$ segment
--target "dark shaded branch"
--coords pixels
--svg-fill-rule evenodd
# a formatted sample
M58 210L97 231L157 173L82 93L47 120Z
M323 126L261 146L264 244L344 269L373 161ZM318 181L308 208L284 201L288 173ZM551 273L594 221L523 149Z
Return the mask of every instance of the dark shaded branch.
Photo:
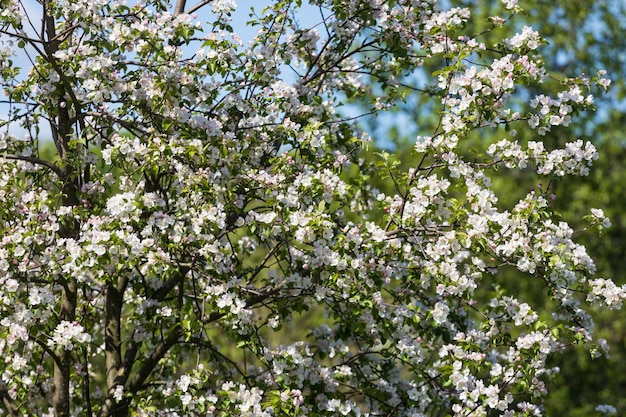
M123 398L122 400L118 401L115 400L112 395L112 390L108 396L105 400L102 406L99 416L102 417L115 416L120 415L124 416L128 415L128 407L129 403L127 398Z
M83 394L86 408L86 412L88 417L92 417L93 413L91 401L90 389L89 362L87 353L87 349L83 349L83 370L84 374L83 381Z
M109 284L106 290L105 313L106 326L105 331L105 347L106 379L107 389L111 389L118 385L124 385L128 376L129 369L125 369L122 359L121 324L121 320L124 292L128 283L128 278L122 274L117 281Z
M69 145L72 130L68 108L62 103L64 94L61 94L58 104L58 127L53 130L56 134L54 138L63 165L58 170L62 183L63 205L78 205L77 186L74 180L74 169L68 159L70 150ZM70 378L73 361L70 351L65 350L59 354L59 363L55 362L54 368L53 381L54 386L52 400L55 417L70 417ZM47 59L54 65L57 72L61 73L54 60L54 55L58 50L60 42L56 37L56 22L51 10L51 0L43 0L41 39L48 39L43 44ZM63 287L60 301L59 322L66 321L73 322L76 317L77 295L77 283L75 278L71 277L62 283ZM76 237L79 231L77 222L73 222L68 225L64 225L59 231L59 235L63 237ZM60 74L68 89L64 74Z
M16 160L28 162L48 168L54 172L58 176L56 177L61 177L61 172L59 168L51 162L40 159L35 157L10 154L4 154L0 156L0 158L3 158L11 160Z
M134 376L128 386L128 392L135 394L143 385L152 372L155 367L162 358L166 355L170 348L177 344L182 334L182 329L179 323L172 330L167 338L155 348L151 355L146 359L141 367Z
M53 360L57 366L61 366L62 364L60 357L52 350L45 343L39 339L35 337L32 337L32 340L40 346Z
M76 116L74 119L81 117L90 116L96 118L105 118L108 120L118 124L123 128L127 130L131 133L137 135L145 135L148 133L146 129L141 129L137 124L133 124L123 120L115 117L108 113L86 111L88 112L83 112Z
M106 383L108 395L103 404L99 416L117 416L124 417L128 415L129 400L125 398L118 402L114 401L113 396L117 386L124 386L128 379L137 351L135 343L131 340L123 356L122 353L122 327L121 322L124 299L124 294L129 282L128 276L122 273L112 282L107 285L105 303L105 351Z
M6 389L2 388L0 391L0 398L2 401L2 403L9 416L16 417L21 417L22 415L17 406L17 405Z
M240 376L246 380L248 380L248 376L246 374L241 368L238 363L221 352L214 346L210 343L204 341L199 338L194 338L192 337L188 343L201 348L209 350L217 356L223 361L228 362L237 372Z
M36 43L41 44L44 42L43 40L29 37L26 35L18 33L12 32L2 29L0 29L0 34L8 36L12 38L16 38L22 40L31 44L35 44Z
M70 389L69 384L70 380L72 360L71 351L67 350L63 350L59 355L59 363L55 362L53 379L54 383L53 402L55 417L70 417ZM75 319L77 297L76 288L76 282L74 278L70 278L68 282L64 284L61 296L61 307L59 316L59 320L73 322Z
M168 295L173 288L179 283L181 278L180 274L176 274L175 276L169 279L165 282L163 284L156 293L153 298L158 301L163 301Z

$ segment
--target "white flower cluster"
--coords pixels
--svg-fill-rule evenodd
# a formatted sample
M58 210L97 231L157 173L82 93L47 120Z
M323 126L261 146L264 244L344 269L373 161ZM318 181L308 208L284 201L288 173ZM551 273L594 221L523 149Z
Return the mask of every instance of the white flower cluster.
M605 216L604 210L596 208L592 208L591 211L592 220L594 224L598 224L602 226L601 227L605 228L609 228L611 226L611 222L609 218Z
M515 9L518 5L518 1L516 0L502 0L502 2L506 7L506 8L510 10Z
M451 8L453 9L440 11L431 15L429 19L426 23L425 30L429 31L434 28L439 28L447 25L454 26L458 26L465 22L469 19L470 15L470 10L466 8Z
M572 120L571 116L575 110L583 110L594 104L592 95L583 96L581 88L577 85L573 85L569 90L559 93L556 98L545 95L539 95L530 101L531 108L539 109L538 113L532 114L528 120L528 123L531 128L536 129L539 135L544 135L551 130L553 126L569 126Z
M599 157L594 145L588 141L584 143L580 139L566 144L565 149L558 149L551 151L547 151L542 142L529 141L525 150L517 141L504 139L492 145L487 149L487 154L510 168L517 167L522 168L526 167L529 160L536 164L538 173L542 175L555 175L559 176L570 175L588 175L591 163Z
M587 301L592 302L598 305L605 305L613 309L618 309L622 307L624 299L626 299L626 286L617 286L613 281L601 278L589 280L589 284L591 289L587 296Z
M77 322L61 321L55 329L52 336L48 341L48 345L51 347L60 347L66 350L73 350L75 343L86 344L91 341L91 335L85 331L84 327Z
M516 83L526 78L540 80L545 74L540 60L524 55L508 54L495 60L488 66L479 71L474 64L462 71L452 73L444 72L438 76L438 86L448 93L442 98L442 104L451 111L443 114L442 125L444 132L449 133L455 132L462 133L471 126L495 126L495 123L516 121L520 119L520 113L512 111L504 106L506 98L514 91ZM453 146L448 145L449 150L456 145L457 138L452 137L446 140L442 139L445 144L451 139Z
M535 50L539 47L541 39L538 32L534 31L531 27L527 26L522 27L522 31L511 38L505 40L505 44L511 48L519 50L525 47L531 50ZM515 7L515 2L510 2L514 4L507 4L507 8L511 8Z
M211 4L213 13L220 13L229 12L237 8L236 2L233 0L214 0Z
M441 302L437 302L433 310L432 311L432 317L435 322L440 325L446 322L447 320L450 309L449 308L445 303Z

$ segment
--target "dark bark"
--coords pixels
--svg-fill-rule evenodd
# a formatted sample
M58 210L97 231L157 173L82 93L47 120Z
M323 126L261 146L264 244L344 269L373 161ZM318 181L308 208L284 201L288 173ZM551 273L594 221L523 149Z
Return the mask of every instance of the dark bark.
M122 335L121 322L124 292L128 283L127 277L123 275L118 278L117 282L108 283L106 290L105 313L105 355L106 377L107 389L110 397L118 385L124 386L128 377L132 363L132 359L129 364L123 359L122 344ZM128 415L128 401L121 401L114 406L105 404L103 407L101 415L107 415L119 417L124 417Z
M77 193L76 177L69 153L69 142L71 138L72 126L67 106L64 100L66 89L71 87L58 84L59 96L57 108L58 113L56 123L52 122L55 144L59 153L61 164L59 171L64 205L77 205L79 201ZM70 378L73 359L69 350L64 350L57 355L58 360L54 361L52 405L55 417L70 417ZM41 40L44 46L45 56L49 63L54 64L54 54L58 49L59 41L56 37L55 27L56 23L54 18L50 13L50 0L43 0L43 12ZM60 283L62 287L59 316L59 322L66 321L73 322L76 317L77 295L77 281L71 277ZM79 229L76 221L63 226L59 232L60 237L76 237Z
M54 374L53 379L54 383L53 400L53 406L55 417L70 417L70 395L69 391L70 371L72 362L71 351L64 350L58 354L59 360L54 362ZM76 284L75 280L71 279L63 287L61 298L61 302L60 321L75 321L76 299Z
M129 392L135 393L141 389L143 385L158 363L167 353L172 347L178 343L182 334L182 328L178 323L172 330L166 339L158 345L155 348L150 356L145 360L140 368L129 383Z
M17 405L6 389L0 389L0 398L8 415L14 417L21 417L22 413L19 410Z
M131 337L123 352L122 329L122 314L124 293L128 284L128 276L120 276L117 281L107 285L105 307L106 313L105 346L106 378L108 395L102 406L100 417L128 417L130 410L130 399L126 397L119 401L114 401L113 394L117 386L122 385L125 393L135 394L143 388L144 384L149 377L160 360L166 355L169 350L179 342L182 332L180 325L176 324L164 341L157 345L148 357L140 361L138 370L131 376L131 370L136 361L138 347ZM160 294L163 298L174 288L176 283L180 284L185 271L178 274L169 281L166 292Z

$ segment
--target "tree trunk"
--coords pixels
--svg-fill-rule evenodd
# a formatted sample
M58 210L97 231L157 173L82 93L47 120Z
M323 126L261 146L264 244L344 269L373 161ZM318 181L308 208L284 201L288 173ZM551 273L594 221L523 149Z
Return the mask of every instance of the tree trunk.
M121 320L124 294L128 281L127 277L121 275L116 282L111 283L106 287L105 318L105 350L106 380L108 396L103 405L101 416L127 417L129 413L129 403L126 397L116 403L112 397L113 393L119 385L124 386L128 378L128 374L132 365L132 358L127 359L130 363L127 364L122 355Z

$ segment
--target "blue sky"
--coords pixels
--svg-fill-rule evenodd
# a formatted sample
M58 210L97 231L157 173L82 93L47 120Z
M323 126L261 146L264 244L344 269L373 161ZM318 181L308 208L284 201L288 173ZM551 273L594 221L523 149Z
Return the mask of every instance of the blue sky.
M260 14L265 7L273 2L269 0L235 0L237 4L237 9L232 15L232 26L234 30L246 44L255 36L257 29L245 25L250 19L251 7L254 7L255 12ZM298 18L304 26L313 25L321 20L318 10L310 6L303 6L303 8L298 14ZM22 0L22 4L34 25L37 26L41 19L41 5L35 0ZM25 74L31 66L29 59L25 51L17 49L17 54L13 59L14 65L22 68L22 74ZM202 23L212 20L213 16L210 4L205 6L197 12L198 18ZM3 126L2 130L8 129L13 136L24 136L27 132L15 125ZM6 119L9 111L8 104L0 103L0 119ZM49 127L41 125L41 138L46 139L49 135ZM193 7L198 0L187 0L187 8ZM28 25L25 29L30 36L36 34ZM6 36L0 34L0 40L7 40ZM30 55L34 57L32 49Z
M260 15L263 9L273 2L270 0L236 0L237 8L232 15L231 24L235 33L239 35L246 46L257 33L258 28L245 25L250 19L251 7L254 7L255 12ZM304 2L302 8L296 11L296 17L302 27L312 27L321 22L322 16L318 8ZM41 5L35 0L21 0L35 27L41 19ZM381 128L378 133L382 133L384 126L388 126L393 122L398 122L398 114L384 113L377 119L377 125ZM18 54L14 60L14 64L22 68L22 74L26 73L31 66L28 58L23 50L17 50ZM204 23L209 22L214 18L210 4L205 6L197 12L198 20ZM13 137L24 137L28 132L14 124L0 128L8 130ZM39 139L45 141L51 138L50 129L46 122L42 120ZM363 110L348 106L344 106L341 111L348 117L357 116ZM0 103L0 119L6 119L9 111L9 105ZM294 74L285 67L284 78L287 82L291 81L290 76ZM187 0L187 8L192 7L198 0ZM36 35L32 29L27 30L30 35ZM385 141L378 140L379 145L385 146ZM189 56L193 53L193 49L189 48ZM403 124L409 120L401 120Z

